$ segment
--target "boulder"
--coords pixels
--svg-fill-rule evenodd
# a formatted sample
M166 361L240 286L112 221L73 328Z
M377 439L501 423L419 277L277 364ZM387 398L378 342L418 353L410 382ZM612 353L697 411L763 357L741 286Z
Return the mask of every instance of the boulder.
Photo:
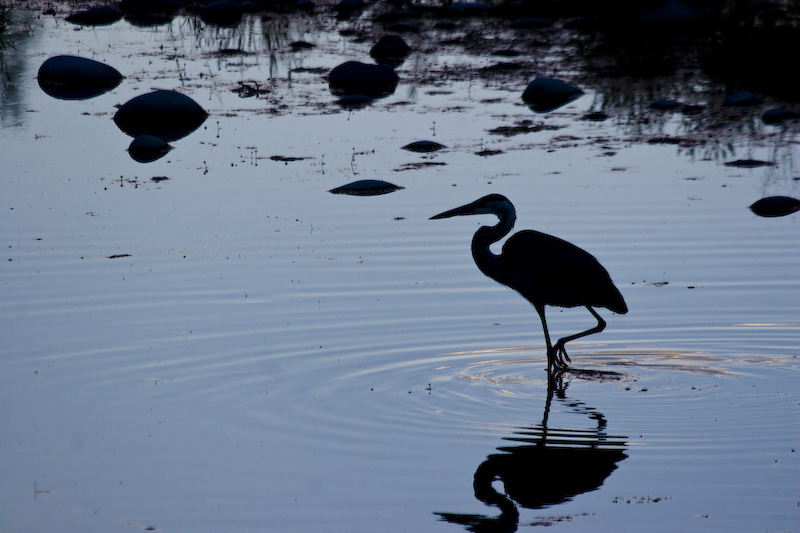
M114 121L121 130L132 137L137 137L141 135L151 135L166 141L173 141L184 137L198 128L206 119L208 115L205 110L189 97L177 92L168 90L158 90L134 98L123 105L114 116Z
M113 24L122 18L122 12L111 6L101 6L92 8L74 13L66 17L67 21L74 24L89 26L97 26Z
M370 55L378 64L384 64L396 67L402 64L411 51L410 47L401 37L394 35L385 35L370 49Z
M532 110L538 113L545 113L558 108L576 99L582 95L583 91L579 88L563 81L551 78L543 77L538 77L529 83L522 95L522 98Z
M329 87L332 93L338 96L353 95L362 95L374 98L383 97L393 93L399 81L399 77L393 69L386 65L367 64L355 61L348 61L332 69L328 77Z
M38 72L38 82L43 91L55 98L70 100L88 99L97 96L114 88L119 85L123 77L116 69L97 61L91 59L67 55L62 55L49 58L41 66Z
M208 24L223 26L235 26L241 21L243 14L243 9L241 5L234 0L216 0L201 7L199 11L201 19Z

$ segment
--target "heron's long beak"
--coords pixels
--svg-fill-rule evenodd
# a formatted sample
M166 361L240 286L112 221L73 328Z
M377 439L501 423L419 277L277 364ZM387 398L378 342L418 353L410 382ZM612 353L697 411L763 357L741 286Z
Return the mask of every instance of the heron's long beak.
M449 210L430 217L430 220L437 219L447 218L455 216L466 215L472 215L480 213L478 212L476 206L476 202L472 202L472 203Z

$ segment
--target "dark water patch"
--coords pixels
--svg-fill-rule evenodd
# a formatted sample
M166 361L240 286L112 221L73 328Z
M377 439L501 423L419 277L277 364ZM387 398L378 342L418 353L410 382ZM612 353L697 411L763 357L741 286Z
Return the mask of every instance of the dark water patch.
M563 126L541 123L536 123L527 119L519 121L512 126L499 126L488 130L488 133L495 135L500 135L506 137L510 137L523 134L534 133L544 131L554 131L563 128Z
M301 161L309 158L308 157L292 156L274 155L269 157L270 161L282 162L286 164L292 162Z
M398 172L410 170L416 170L433 167L445 166L448 164L444 162L428 161L421 161L419 162L406 163L397 168L393 169L394 171Z

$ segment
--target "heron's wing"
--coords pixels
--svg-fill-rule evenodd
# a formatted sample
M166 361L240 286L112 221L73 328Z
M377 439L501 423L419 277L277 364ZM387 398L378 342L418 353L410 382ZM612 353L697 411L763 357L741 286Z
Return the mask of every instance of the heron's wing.
M587 305L592 306L606 307L617 312L623 312L627 309L621 296L604 267L588 252L562 239L546 234L530 230L526 230L517 233L507 240L503 248L502 258L505 268L513 277L511 286L533 302L566 307Z

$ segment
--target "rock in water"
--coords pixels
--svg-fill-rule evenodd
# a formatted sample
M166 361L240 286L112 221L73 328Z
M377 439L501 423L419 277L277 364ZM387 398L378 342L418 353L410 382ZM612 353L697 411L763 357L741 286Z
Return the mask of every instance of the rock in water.
M579 88L563 81L551 78L543 77L538 77L529 83L522 95L523 100L527 103L532 110L539 113L545 113L558 108L576 99L582 95L583 91Z
M756 215L764 217L779 217L791 214L800 210L800 200L791 197L779 196L774 196L761 199L752 204L750 208Z
M99 26L112 24L122 18L122 12L111 6L100 6L77 12L66 17L67 21L74 24L89 26Z
M243 8L239 3L233 0L216 0L201 7L199 11L202 20L208 24L223 26L235 26L241 21L243 14Z
M132 137L137 137L145 134L154 136L166 141L173 141L184 137L195 130L206 120L208 113L192 99L178 92L167 90L159 90L133 98L122 106L114 116L114 121L121 130Z
M48 59L41 66L38 72L38 82L43 91L54 98L70 100L89 99L115 88L124 77L114 68L94 60L70 55L60 55Z
M372 196L386 194L405 188L380 180L359 180L330 190L329 192L335 194L342 194L360 196Z
M382 65L367 64L355 61L348 61L331 70L328 77L329 87L332 93L338 96L351 95L362 95L374 98L383 97L393 93L399 81L399 77L390 66Z
M385 35L370 49L370 55L376 62L396 67L403 63L403 62L410 53L411 49L407 43L400 37L395 35Z

